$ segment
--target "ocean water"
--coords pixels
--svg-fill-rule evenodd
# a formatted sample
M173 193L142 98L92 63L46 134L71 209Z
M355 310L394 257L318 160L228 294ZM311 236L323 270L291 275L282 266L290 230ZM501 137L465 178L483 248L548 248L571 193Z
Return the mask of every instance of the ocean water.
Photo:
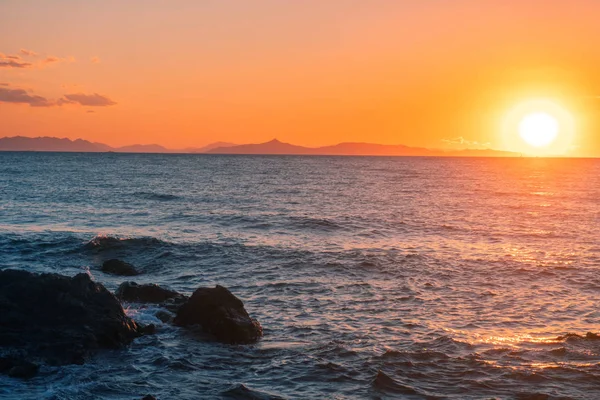
M43 367L38 376L26 382L0 376L0 399L135 399L151 393L160 399L491 399L600 399L600 340L582 337L600 329L600 160L519 158L515 159L261 156L28 153L0 153L0 267L74 275L85 269L112 291L126 278L104 275L98 268L104 260L117 257L132 263L144 272L135 281L165 285L188 294L200 286L222 284L243 300L249 313L263 324L264 338L255 345L235 346L199 341L181 329L159 322L153 306L124 304L128 314L141 322L158 324L157 335L142 337L124 350L101 352L84 366Z

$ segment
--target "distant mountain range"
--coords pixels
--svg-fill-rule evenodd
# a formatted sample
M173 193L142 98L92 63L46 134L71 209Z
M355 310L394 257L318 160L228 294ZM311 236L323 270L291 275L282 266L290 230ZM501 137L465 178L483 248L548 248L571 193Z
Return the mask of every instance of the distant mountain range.
M64 138L46 137L31 138L19 136L0 138L0 151L29 151L52 152L112 152L135 153L190 153L225 154L323 155L365 155L388 156L455 156L478 157L519 157L520 153L493 150L489 149L441 150L399 145L386 145L367 143L342 143L335 145L312 148L285 143L275 139L265 143L236 145L232 143L218 142L199 148L169 149L156 144L113 147L100 143L87 141L82 139L72 140Z

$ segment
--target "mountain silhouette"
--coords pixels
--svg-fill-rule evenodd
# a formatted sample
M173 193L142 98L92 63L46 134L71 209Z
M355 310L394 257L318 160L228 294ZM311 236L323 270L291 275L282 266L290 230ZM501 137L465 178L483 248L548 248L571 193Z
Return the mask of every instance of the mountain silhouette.
M113 148L104 144L91 142L81 139L72 140L64 138L63 139L52 137L41 137L33 138L18 136L13 137L8 137L0 138L0 151L30 151L83 152L104 152L114 150Z
M305 147L283 142L276 139L263 143L236 145L225 142L216 142L200 148L169 149L157 144L142 145L138 144L119 147L112 147L105 144L79 139L73 140L65 138L47 137L39 137L33 138L16 136L0 138L0 151L36 151L59 152L113 152L136 153L199 153L222 154L305 155L347 155L398 156L441 156L474 157L519 157L520 153L483 149L445 150L431 149L401 145L386 145L369 143L347 142L329 146L317 147Z
M216 148L224 148L228 147L237 146L237 144L226 142L214 142L202 147L197 148L195 147L186 148L184 152L195 153L204 153Z
M268 142L257 144L250 144L227 147L220 147L212 149L207 153L218 154L261 154L266 155L270 154L307 155L346 155L399 156L458 156L481 157L519 157L519 153L510 152L487 149L444 150L431 149L401 145L387 145L367 143L358 143L350 142L327 146L313 148L294 145L274 139Z

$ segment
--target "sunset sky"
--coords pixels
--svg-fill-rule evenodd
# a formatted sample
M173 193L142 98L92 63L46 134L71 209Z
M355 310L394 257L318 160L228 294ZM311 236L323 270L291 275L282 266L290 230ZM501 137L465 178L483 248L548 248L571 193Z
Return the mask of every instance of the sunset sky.
M521 105L543 100L563 111L569 123L549 109L533 110L552 113L572 136L560 153L578 156L600 156L600 0L412 0L312 0L294 1L272 0L119 0L1 0L0 5L0 136L53 136L84 139L115 145L158 143L175 149L217 142L256 143L276 138L299 145L316 146L352 141L444 148L481 147L522 151L516 140L506 140L507 130L515 130L519 117L510 117Z

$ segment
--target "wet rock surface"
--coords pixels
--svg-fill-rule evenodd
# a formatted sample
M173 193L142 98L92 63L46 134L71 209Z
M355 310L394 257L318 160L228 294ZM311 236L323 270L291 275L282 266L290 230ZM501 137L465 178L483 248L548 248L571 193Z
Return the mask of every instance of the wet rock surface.
M245 309L242 301L232 294L229 290L224 287L218 285L214 288L198 288L186 303L180 307L174 320L175 325L184 326L200 325L203 332L211 334L216 340L226 343L251 343L257 341L262 335L262 328L258 321L251 318Z
M119 348L130 343L133 339L143 334L143 329L125 314L117 298L101 284L92 281L87 274L79 274L74 277L69 277L57 274L36 274L20 270L2 270L0 274L0 353L18 352L23 360L41 360L54 365L73 364L82 364L93 351L102 348ZM33 369L24 361L16 361L10 358L4 358L5 365L15 364L7 371L13 371L12 375L27 375Z
M161 322L166 323L172 322L174 315L171 313L167 311L163 310L160 310L155 313L156 318L158 318Z
M187 297L175 291L161 287L155 284L138 284L132 281L128 281L121 284L116 291L115 294L117 298L123 301L133 302L154 303L160 304L169 301L169 305L176 304L182 305L187 299Z
M111 259L104 262L101 268L101 271L110 274L124 276L135 276L141 274L133 265L118 259Z

